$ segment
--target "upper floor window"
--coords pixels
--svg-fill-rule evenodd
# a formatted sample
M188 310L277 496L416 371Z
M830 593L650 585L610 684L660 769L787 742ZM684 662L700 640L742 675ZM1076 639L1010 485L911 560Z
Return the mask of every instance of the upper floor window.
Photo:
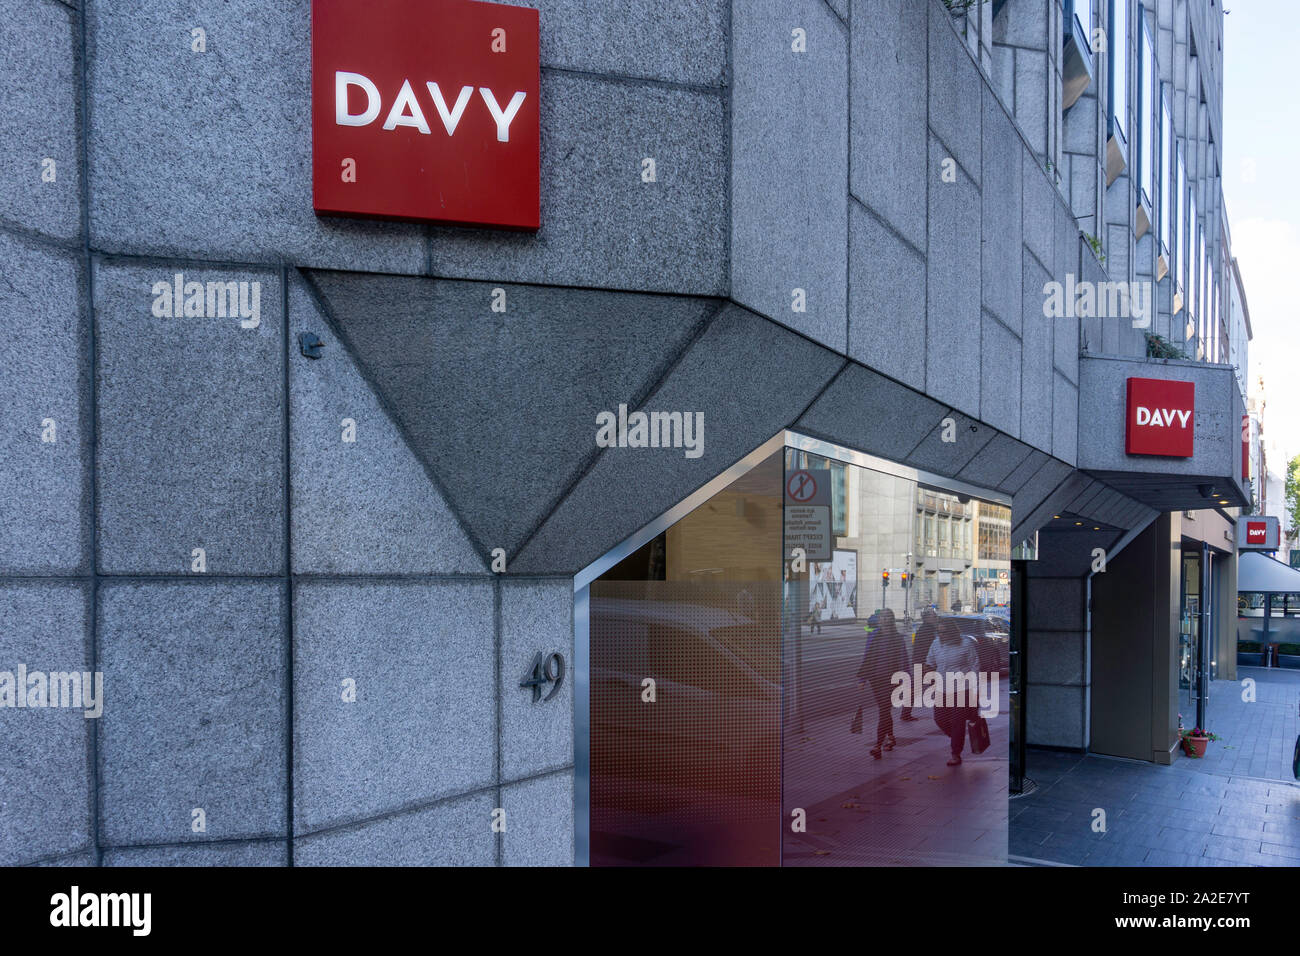
M1139 60L1138 131L1138 183L1140 191L1140 198L1148 208L1152 208L1155 189L1155 105L1156 75L1154 47L1144 8L1139 5L1139 14L1141 41L1139 47Z
M1175 250L1176 284L1183 289L1188 288L1187 241L1188 230L1187 223L1187 194L1185 166L1180 145L1176 147L1177 176L1176 181L1176 197Z
M1205 344L1208 340L1208 263L1203 229L1198 224L1197 233L1197 253L1199 273L1197 283L1197 292L1199 301L1198 316L1200 342L1199 355L1204 358Z
M1092 82L1095 70L1095 56L1092 48L1093 0L1064 0L1063 5L1065 16L1063 21L1064 45L1061 63L1061 107L1063 112L1070 109Z
M1159 200L1158 235L1161 255L1168 256L1171 245L1172 209L1174 201L1173 186L1175 176L1173 150L1173 125L1168 93L1168 84L1162 84L1160 123Z
M1221 360L1221 348L1222 326L1219 310L1219 286L1212 273L1210 281L1211 287L1210 298L1211 326L1211 341L1210 360L1217 363Z
M1093 0L1072 0L1072 13L1085 38L1089 40L1089 49L1091 49L1091 43L1094 19Z
M1126 160L1127 156L1128 132L1127 120L1128 111L1129 0L1110 0L1110 36L1107 48L1109 60L1109 135L1116 138Z

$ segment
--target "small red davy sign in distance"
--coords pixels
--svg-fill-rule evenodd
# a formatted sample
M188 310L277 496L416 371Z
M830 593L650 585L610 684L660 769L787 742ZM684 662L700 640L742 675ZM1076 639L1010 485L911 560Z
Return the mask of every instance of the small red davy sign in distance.
M1247 542L1250 544L1257 544L1262 545L1266 544L1268 526L1266 522L1247 522Z
M416 220L526 230L539 229L539 13L535 9L469 0L312 0L313 206L321 214Z
M1194 453L1195 383L1141 378L1128 378L1127 385L1126 453L1175 457L1191 457Z

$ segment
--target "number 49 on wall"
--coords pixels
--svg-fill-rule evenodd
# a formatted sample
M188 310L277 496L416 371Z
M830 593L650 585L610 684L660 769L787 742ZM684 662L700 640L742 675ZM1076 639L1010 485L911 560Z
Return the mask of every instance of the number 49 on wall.
M559 690L563 682L565 674L564 658L557 652L550 654L544 661L542 652L538 652L533 659L530 669L525 675L519 686L531 689L533 702L551 700ZM543 685L549 683L553 685L543 699L542 693Z

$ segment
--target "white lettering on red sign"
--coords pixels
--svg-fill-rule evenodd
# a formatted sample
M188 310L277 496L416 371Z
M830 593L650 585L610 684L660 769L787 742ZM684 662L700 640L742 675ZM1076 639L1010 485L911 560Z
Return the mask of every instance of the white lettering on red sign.
M1173 425L1176 418L1179 422L1179 428L1186 428L1190 414L1189 410L1162 408L1150 409L1139 405L1136 409L1136 424L1142 426L1168 427Z
M382 98L376 83L360 73L335 71L336 126L366 127L377 119L382 109ZM414 128L426 135L432 134L424 112L414 92L410 80L406 79L390 107L382 128L386 130L393 130L400 126ZM448 136L453 136L473 95L474 86L461 86L453 107L449 108L439 85L428 80L424 86ZM516 91L503 110L493 91L486 87L478 87L480 97L495 123L498 142L509 142L509 127L526 99L526 91ZM356 114L349 112L349 89L354 87L362 91L366 98L365 110Z

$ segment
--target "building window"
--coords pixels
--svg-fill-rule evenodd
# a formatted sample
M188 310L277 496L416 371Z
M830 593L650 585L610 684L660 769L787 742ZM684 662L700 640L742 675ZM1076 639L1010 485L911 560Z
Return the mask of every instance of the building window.
M1069 110L1091 83L1094 71L1094 54L1091 41L1094 15L1093 0L1065 0L1064 39L1064 49L1061 63L1062 69L1062 111Z
M1173 192L1172 187L1175 174L1173 163L1173 127L1168 95L1168 83L1162 86L1161 105L1160 151L1159 170L1159 215L1158 222L1159 254L1167 259L1169 255L1172 221Z
M1094 19L1093 0L1072 0L1072 12L1078 27L1082 32L1085 38L1091 41Z
M1199 275L1198 256L1196 240L1198 216L1195 192L1189 189L1188 193L1187 250L1186 284L1189 313L1189 322L1199 315L1199 302L1197 298L1197 284ZM1187 337L1191 338L1196 329L1192 326Z
M1175 226L1176 238L1175 262L1178 270L1175 281L1180 289L1187 289L1188 272L1187 261L1187 195L1185 166L1180 146L1175 148L1177 169L1176 186L1177 193L1176 202L1177 213Z
M1141 37L1139 70L1138 123L1138 156L1137 167L1138 171L1139 199L1149 210L1154 207L1153 200L1155 189L1155 105L1156 73L1153 41L1147 22L1144 8L1139 6L1139 15Z
M1109 135L1115 139L1125 161L1127 160L1128 133L1127 117L1128 113L1128 44L1129 0L1110 0L1110 10L1109 21L1111 29L1110 42L1108 46L1109 66Z
M1199 338L1197 352L1198 357L1204 358L1204 344L1206 340L1206 283L1207 265L1203 230L1197 222L1197 252L1198 272L1196 286L1198 305L1196 312L1198 319ZM1193 213L1195 217L1195 207L1193 198Z

